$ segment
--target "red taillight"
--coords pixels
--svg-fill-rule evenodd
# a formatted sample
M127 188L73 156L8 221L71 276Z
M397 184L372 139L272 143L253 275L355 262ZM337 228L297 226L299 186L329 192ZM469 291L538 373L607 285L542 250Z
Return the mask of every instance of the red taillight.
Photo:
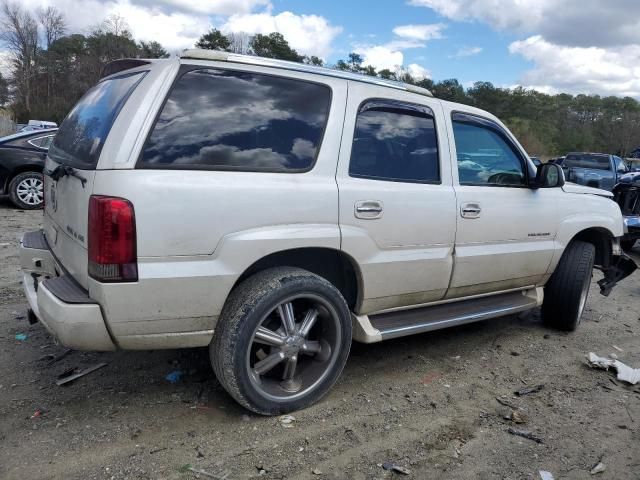
M91 277L102 282L138 281L137 265L136 231L133 205L127 200L121 198L92 195L89 201L88 232L88 272Z

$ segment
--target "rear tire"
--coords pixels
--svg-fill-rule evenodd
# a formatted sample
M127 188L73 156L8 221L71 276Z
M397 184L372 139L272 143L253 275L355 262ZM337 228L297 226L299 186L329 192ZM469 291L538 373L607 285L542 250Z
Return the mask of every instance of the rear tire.
M567 331L574 331L580 322L588 294L591 281L595 256L595 248L593 244L581 241L572 241L564 252L556 269L545 287L543 304L541 313L543 321L547 326Z
M44 186L42 174L37 172L24 172L15 176L9 184L9 197L13 204L20 209L29 210L39 209L43 207L43 191Z
M265 270L250 277L238 286L227 299L210 344L210 358L217 378L228 393L245 408L264 415L276 415L304 408L316 402L328 392L338 378L346 362L350 350L352 331L350 312L342 295L330 282L310 272L297 268L284 267Z
M631 239L633 240L621 240L620 245L621 243L621 248L625 251L632 251L633 248L637 240L635 239Z

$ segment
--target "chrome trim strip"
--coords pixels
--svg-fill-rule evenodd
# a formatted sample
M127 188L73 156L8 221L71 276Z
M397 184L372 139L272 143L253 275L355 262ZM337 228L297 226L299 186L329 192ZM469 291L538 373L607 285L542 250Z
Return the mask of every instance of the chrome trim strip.
M379 315L385 313L389 313L401 311L410 310L450 303L456 303L462 301L487 297L491 296L520 291L526 296L529 291L537 289L536 285L531 285L527 286L509 289L462 297L459 297L442 300L431 302L404 306L394 307L382 310L370 312L366 315L370 316Z

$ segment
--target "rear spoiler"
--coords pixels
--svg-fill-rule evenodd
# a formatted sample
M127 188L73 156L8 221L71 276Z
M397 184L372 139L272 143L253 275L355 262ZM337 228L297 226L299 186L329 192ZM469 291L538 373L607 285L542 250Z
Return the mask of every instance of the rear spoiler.
M100 76L100 80L108 76L133 68L145 65L151 64L153 62L150 60L125 58L109 62L103 67Z

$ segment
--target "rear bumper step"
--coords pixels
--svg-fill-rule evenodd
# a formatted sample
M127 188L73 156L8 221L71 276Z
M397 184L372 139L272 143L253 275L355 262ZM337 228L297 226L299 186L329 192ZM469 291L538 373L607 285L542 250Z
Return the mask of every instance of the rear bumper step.
M364 338L357 339L368 343L431 331L493 318L516 313L532 309L542 304L543 294L542 287L529 290L500 294L450 303L374 315L368 316L368 325L360 331L369 332ZM366 319L357 316L357 321L361 322Z
M23 272L23 288L29 304L35 315L53 336L64 346L79 350L111 351L117 349L105 325L100 306L88 296L88 292L81 287L69 276L57 276L62 269L58 267L43 234L39 231L25 234L21 242L20 255Z

